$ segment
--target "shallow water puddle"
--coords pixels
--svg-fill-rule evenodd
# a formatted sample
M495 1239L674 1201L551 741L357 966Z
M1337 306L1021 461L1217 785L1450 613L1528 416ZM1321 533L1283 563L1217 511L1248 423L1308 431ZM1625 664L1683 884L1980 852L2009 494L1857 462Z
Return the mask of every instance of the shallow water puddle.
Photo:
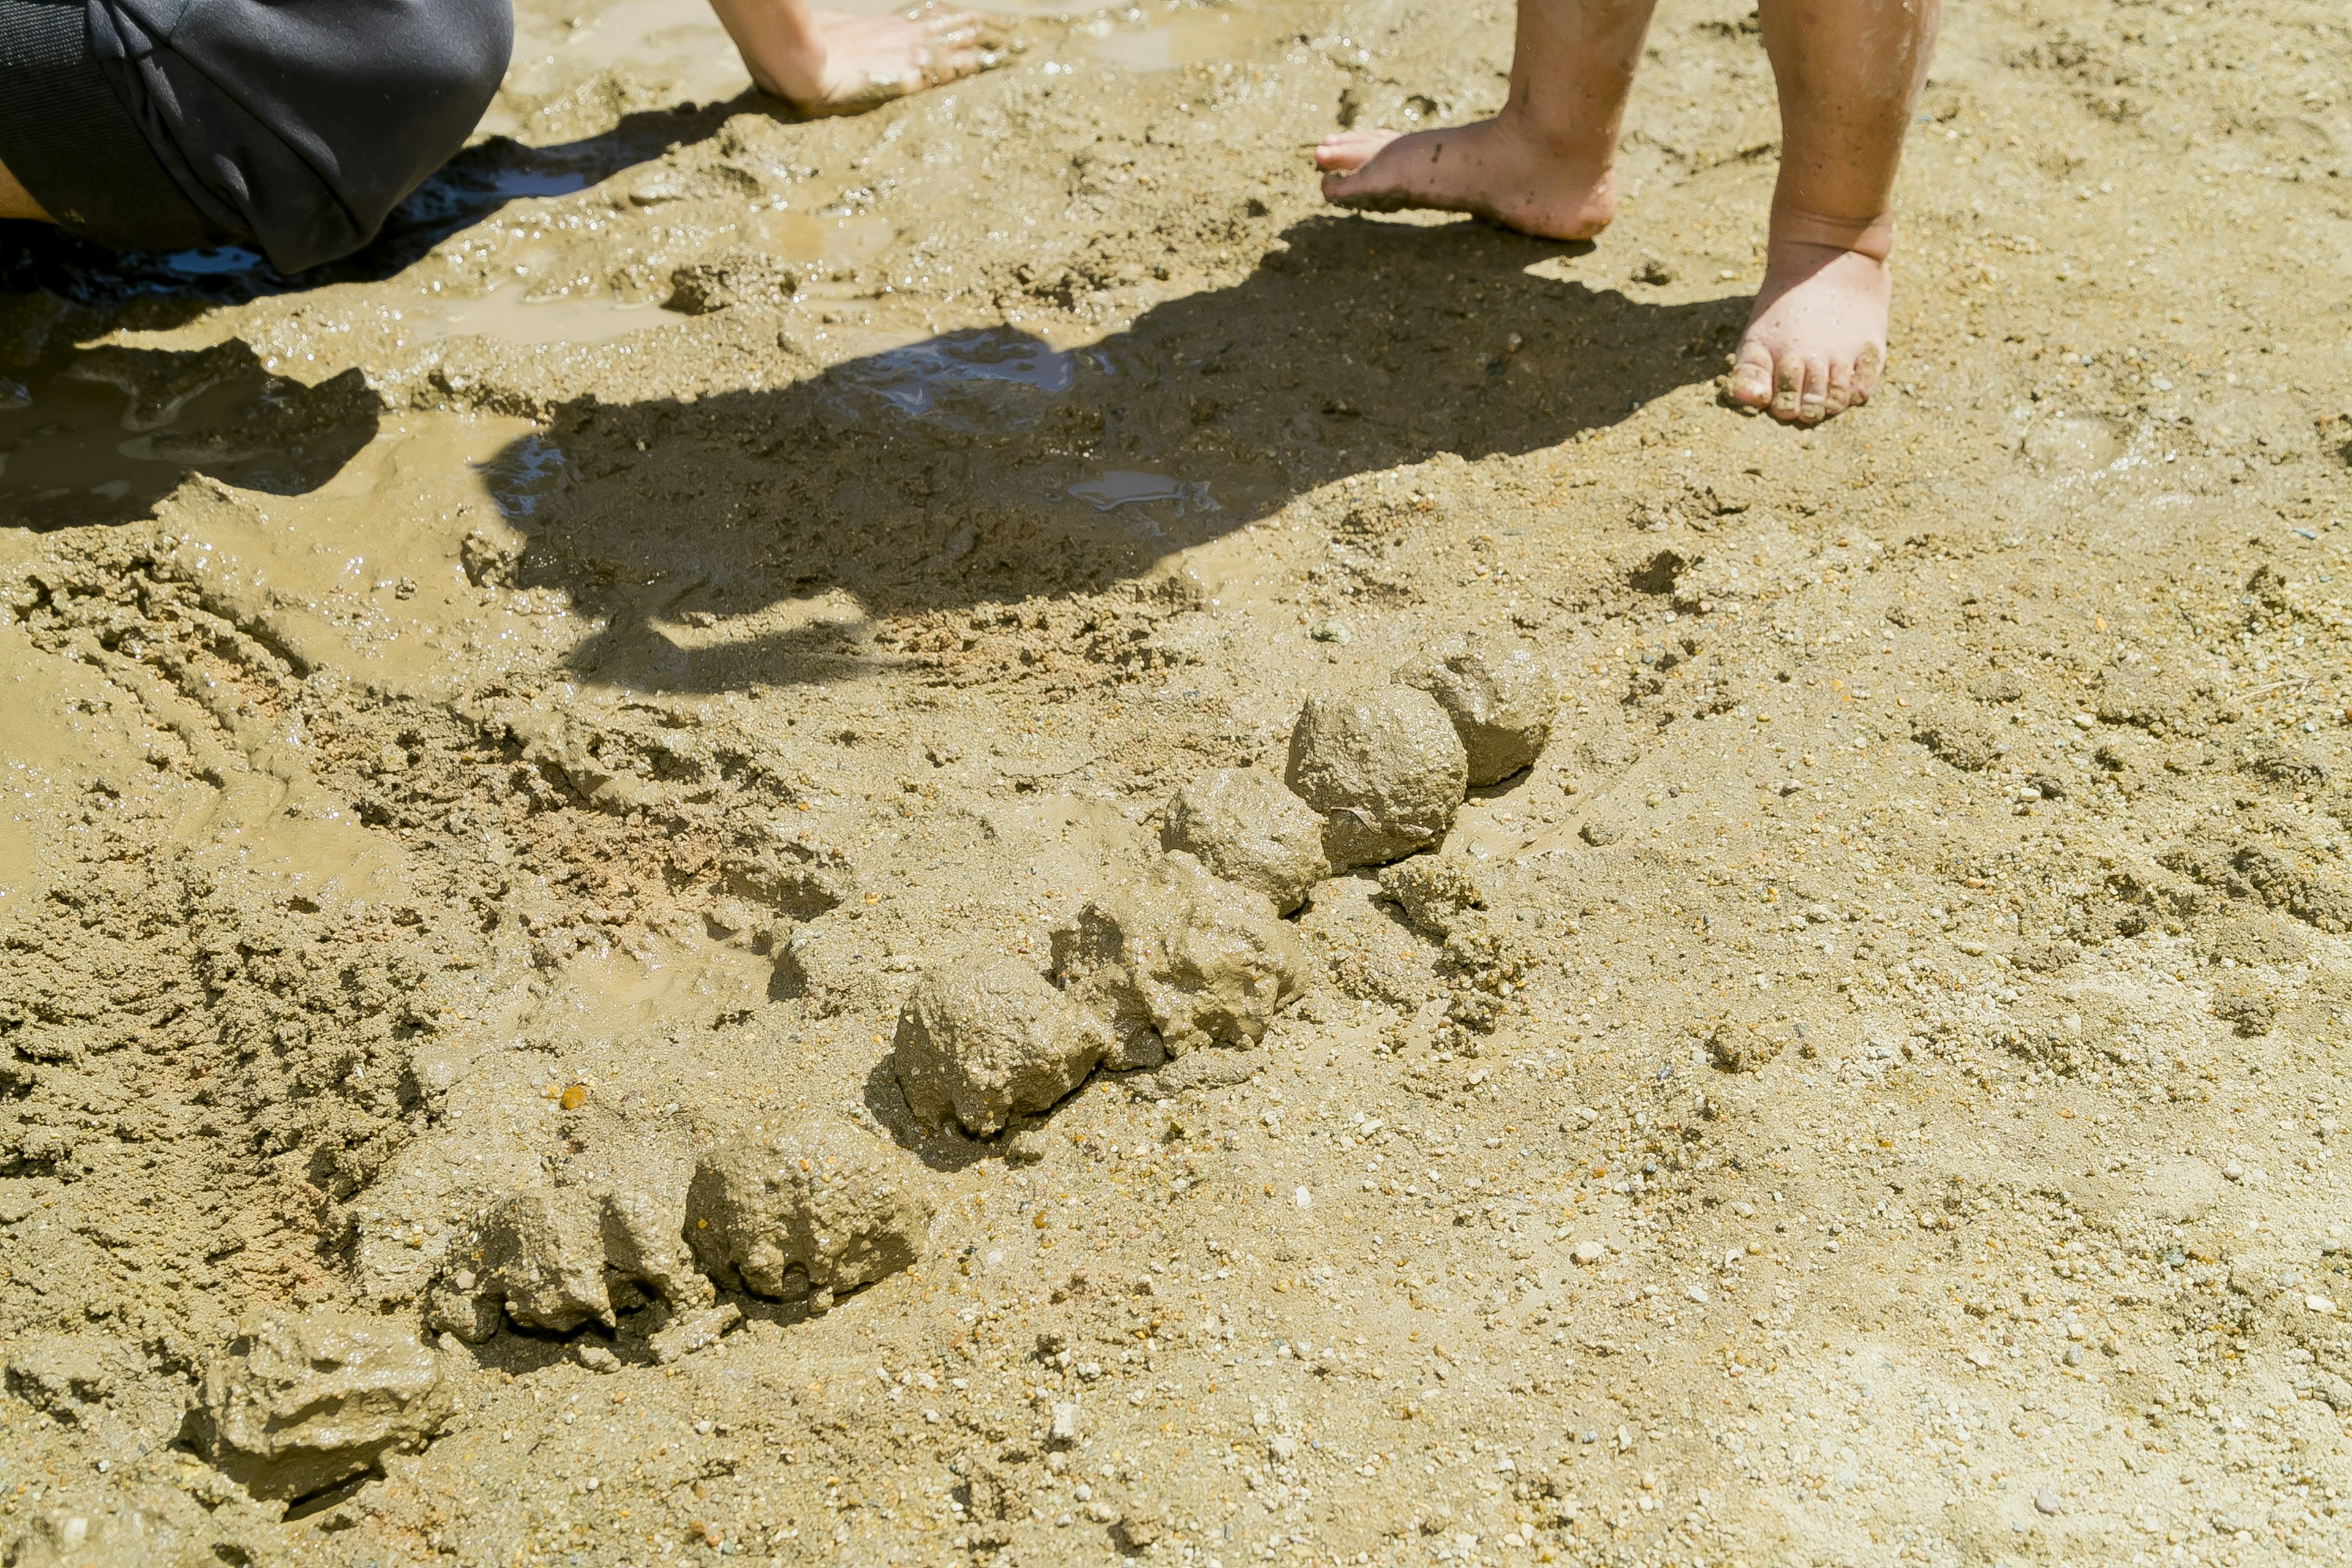
M117 346L46 357L19 381L0 381L0 522L41 530L139 516L193 468L248 489L288 494L310 488L339 468L374 432L373 399L357 384L310 386L269 374L240 342L191 353Z
M1187 509L1213 513L1222 510L1210 494L1210 481L1187 482L1149 471L1116 469L1106 471L1097 479L1068 486L1066 493L1094 507L1097 510L1107 512L1121 507L1165 501L1176 502L1178 517L1185 516Z
M711 1012L763 1005L773 978L774 961L740 947L655 937L634 952L616 947L599 947L565 963L540 1010L541 1019L557 1016L606 1027L690 1016L706 1024Z
M627 303L607 294L531 298L525 284L515 283L471 299L441 300L399 311L400 326L416 341L426 342L467 335L484 335L520 344L603 342L632 332L677 324L684 319L649 301Z
M837 364L824 374L829 402L853 417L883 411L968 432L1010 431L1026 427L1045 414L1045 402L1067 395L1084 370L1115 374L1111 357L1099 348L1058 350L1041 338L1010 328L968 329L871 353Z

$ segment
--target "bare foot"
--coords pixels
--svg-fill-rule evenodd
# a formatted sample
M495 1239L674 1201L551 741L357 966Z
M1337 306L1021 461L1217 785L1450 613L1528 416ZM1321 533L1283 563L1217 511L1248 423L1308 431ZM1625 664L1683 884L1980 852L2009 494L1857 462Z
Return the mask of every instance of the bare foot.
M984 46L981 20L971 14L927 6L912 15L858 15L819 9L811 16L822 48L816 58L782 61L773 79L755 79L762 90L783 99L803 114L816 116L853 113L987 69L998 63L998 55Z
M1890 270L1883 258L1830 245L1776 240L1770 248L1768 269L1732 371L1728 395L1744 406L1766 410L1782 422L1812 425L1866 401L1877 387L1884 365L1891 298Z
M1344 207L1378 213L1420 208L1467 213L1538 237L1588 241L1615 216L1616 198L1607 142L1583 154L1522 133L1502 118L1459 127L1403 134L1387 130L1347 131L1325 138L1314 154L1327 200Z

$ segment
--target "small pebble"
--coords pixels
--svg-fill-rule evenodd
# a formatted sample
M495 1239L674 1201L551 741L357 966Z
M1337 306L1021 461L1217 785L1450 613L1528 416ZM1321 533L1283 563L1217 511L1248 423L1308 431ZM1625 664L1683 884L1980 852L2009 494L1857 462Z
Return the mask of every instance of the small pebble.
M2055 1516L2063 1511L2063 1503L2055 1492L2048 1489L2042 1489L2035 1493L2034 1505L2037 1510L2045 1515Z

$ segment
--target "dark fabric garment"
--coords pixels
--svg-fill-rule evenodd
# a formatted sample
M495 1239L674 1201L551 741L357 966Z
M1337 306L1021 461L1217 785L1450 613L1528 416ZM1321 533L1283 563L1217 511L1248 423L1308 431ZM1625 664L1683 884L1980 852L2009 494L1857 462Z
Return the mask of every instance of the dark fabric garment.
M183 248L222 237L169 174L88 47L84 0L0 0L0 161L61 227L110 248Z
M512 47L509 0L82 0L87 48L161 166L215 235L257 245L280 271L292 272L350 253L373 237L394 205L463 144L496 90ZM0 98L16 95L15 77L0 75ZM173 242L111 239L108 243L146 246Z

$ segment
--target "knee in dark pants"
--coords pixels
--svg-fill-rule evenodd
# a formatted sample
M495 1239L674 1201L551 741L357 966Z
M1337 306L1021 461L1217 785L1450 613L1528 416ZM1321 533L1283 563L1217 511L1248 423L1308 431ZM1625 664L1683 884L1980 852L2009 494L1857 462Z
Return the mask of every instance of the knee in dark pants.
M512 48L509 0L201 0L180 10L167 33L150 32L139 0L97 0L87 8L79 59L53 59L45 75L22 73L7 45L17 22L38 24L49 57L60 52L57 0L0 0L0 156L60 223L121 249L192 243L194 236L257 245L278 269L290 272L347 254L368 243L400 201L464 143L494 95ZM62 81L79 125L45 140L39 98ZM91 121L100 120L107 158L90 160Z

